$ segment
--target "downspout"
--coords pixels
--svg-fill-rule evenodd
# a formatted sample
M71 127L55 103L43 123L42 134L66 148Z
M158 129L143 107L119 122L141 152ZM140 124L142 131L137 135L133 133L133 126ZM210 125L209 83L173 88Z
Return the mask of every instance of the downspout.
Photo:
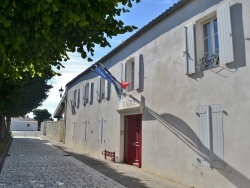
M67 101L68 103L67 95L68 97L67 86L65 86L65 90L64 103L65 107L63 108L65 108L64 117L64 133L63 144L65 144L66 136L66 124L67 110L67 103L68 105Z

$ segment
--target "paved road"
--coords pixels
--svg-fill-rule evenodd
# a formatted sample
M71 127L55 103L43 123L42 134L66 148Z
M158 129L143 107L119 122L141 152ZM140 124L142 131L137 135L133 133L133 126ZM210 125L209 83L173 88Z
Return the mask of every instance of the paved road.
M32 187L46 187L50 188L59 187L68 187L72 188L75 187L111 188L113 187L118 188L124 188L124 186L118 183L81 162L68 155L50 144L46 141L43 140L38 137L30 137L26 135L24 136L15 136L11 145L9 152L9 156L7 157L0 176L0 188L9 188L22 187L27 188Z

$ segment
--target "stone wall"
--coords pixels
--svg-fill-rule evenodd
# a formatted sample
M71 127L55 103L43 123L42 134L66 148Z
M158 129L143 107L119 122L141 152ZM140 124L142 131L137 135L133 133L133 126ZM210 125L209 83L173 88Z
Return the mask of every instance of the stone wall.
M44 122L44 126L47 127L44 129L46 129L45 133L47 137L52 138L54 140L61 142L63 141L64 125L64 121L62 120L60 121L50 121Z

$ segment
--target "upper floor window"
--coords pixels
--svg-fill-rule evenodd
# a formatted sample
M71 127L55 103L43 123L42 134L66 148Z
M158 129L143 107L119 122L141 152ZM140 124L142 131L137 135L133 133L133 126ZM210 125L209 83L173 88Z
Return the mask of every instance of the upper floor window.
M85 103L89 103L89 84L88 82L85 86Z
M126 69L125 76L125 80L128 82L130 82L130 85L128 87L128 91L130 91L134 90L135 78L135 65L134 58L132 59L126 63L125 67Z
M98 78L97 79L97 100L100 101L103 99L105 99L109 100L110 99L110 95L111 89L110 91L111 85L108 81L101 77L100 77Z
M219 65L219 44L218 33L217 18L215 18L211 19L203 24L203 56L201 60L200 60L205 69L215 67Z
M223 66L234 61L233 49L232 36L231 19L230 14L230 6L228 2L218 7L215 11L214 11L198 20L194 23L191 23L185 27L186 29L186 74L192 74L196 72L196 70L201 70L208 69L219 66Z
M140 63L141 65L140 58L140 54L138 54L136 55L122 64L122 79L121 77L122 82L129 82L130 84L127 89L127 91L138 90L140 89L141 85L141 72Z
M89 103L90 104L92 104L93 96L93 83L85 83L87 84L83 85L83 97L82 101L83 105L85 105Z

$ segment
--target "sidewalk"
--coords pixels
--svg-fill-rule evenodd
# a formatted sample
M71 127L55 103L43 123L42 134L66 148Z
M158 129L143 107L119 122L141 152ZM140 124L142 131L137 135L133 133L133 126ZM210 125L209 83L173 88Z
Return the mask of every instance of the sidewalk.
M102 160L94 158L77 150L66 147L63 143L51 140L37 132L12 132L15 137L9 152L10 156L6 160L0 178L0 187L58 187L109 187L148 188L185 188L188 186L181 185L163 178L158 177L145 172L138 168L126 164L114 163L109 160Z
M112 187L125 188L124 186L118 183L88 166L68 155L64 152L51 145L46 141L38 137L32 137L25 136L21 137L14 137L9 151L9 155L6 159L0 176L0 188L13 188L20 187L27 188L40 187L53 188L57 187L78 188L83 187L108 188Z
M159 177L143 171L143 170L133 166L128 165L121 163L115 163L109 160L102 160L94 158L91 156L78 150L67 147L62 142L58 142L48 138L48 137L41 135L39 136L53 145L80 161L84 163L103 174L112 179L129 188L189 188L188 186L182 185L178 183Z

